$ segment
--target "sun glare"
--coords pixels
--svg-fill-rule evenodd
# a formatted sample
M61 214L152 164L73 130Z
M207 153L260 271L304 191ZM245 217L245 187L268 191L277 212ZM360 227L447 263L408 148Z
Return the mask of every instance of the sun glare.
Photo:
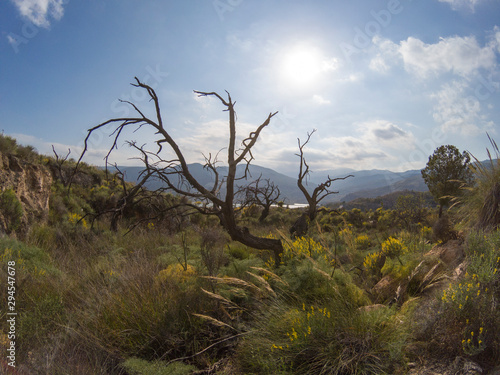
M317 50L311 47L305 46L297 46L284 53L282 63L282 70L283 78L290 84L301 86L313 83L315 81L322 69L322 61L321 56Z

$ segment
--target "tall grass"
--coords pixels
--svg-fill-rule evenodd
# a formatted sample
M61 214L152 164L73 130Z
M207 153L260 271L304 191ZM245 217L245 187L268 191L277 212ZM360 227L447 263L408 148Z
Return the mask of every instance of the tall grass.
M456 200L459 205L459 214L463 219L463 224L468 227L474 227L481 230L489 230L496 229L500 224L500 149L494 140L488 135L489 140L493 151L487 150L489 160L485 163L483 163L473 156L474 162L471 167L474 173L475 180L473 186L464 186L465 194L461 199Z

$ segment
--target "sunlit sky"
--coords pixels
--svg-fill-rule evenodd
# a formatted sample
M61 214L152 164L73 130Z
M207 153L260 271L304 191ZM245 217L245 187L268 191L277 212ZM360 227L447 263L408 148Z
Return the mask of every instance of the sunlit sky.
M203 154L218 154L223 162L228 131L227 113L215 98L197 98L192 90L229 92L236 103L240 140L265 120L269 113L279 111L265 130L254 151L255 163L293 176L298 171L297 138L305 139L308 132L317 129L305 151L312 170L347 168L403 170L423 168L429 156L439 145L452 144L481 158L486 158L487 133L499 141L500 107L500 2L496 0L354 0L350 1L244 0L186 0L182 1L116 0L2 0L0 6L0 129L21 143L34 145L40 153L52 154L52 144L61 155L70 148L74 158L79 156L86 130L110 118L133 115L133 111L117 99L131 100L141 108L152 108L143 93L130 85L135 76L152 86L159 96L164 122L190 162L204 162ZM142 129L134 133L127 133L112 159L121 165L136 165L135 154L123 141L135 140L140 144L153 142L154 134ZM109 144L110 128L92 137L86 162L101 166Z

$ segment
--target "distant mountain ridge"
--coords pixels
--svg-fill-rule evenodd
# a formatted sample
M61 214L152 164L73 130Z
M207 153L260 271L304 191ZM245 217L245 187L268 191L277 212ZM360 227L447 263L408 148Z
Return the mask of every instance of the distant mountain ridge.
M323 204L342 201L348 202L358 198L372 198L399 191L411 190L425 193L428 189L421 175L420 170L411 170L403 172L394 172L386 170L364 170L358 171L347 169L320 171L311 173L306 187L311 190L320 183L324 182L328 176L333 178L344 177L350 174L354 176L343 180L335 181L332 189L339 192L324 199ZM240 187L258 179L268 179L280 188L282 198L287 204L298 203L306 203L304 196L297 186L297 179L280 173L271 169L251 164L249 170L250 174L247 180L240 180L235 183ZM198 181L207 188L212 186L214 179L213 175L199 163L193 163L188 165L189 170ZM119 167L125 174L125 179L130 182L136 182L143 167ZM162 181L152 180L146 185L150 190L163 186ZM222 166L218 168L220 176L227 174L227 167ZM237 171L237 176L242 177L244 173L244 167L240 166ZM223 190L220 194L226 194Z

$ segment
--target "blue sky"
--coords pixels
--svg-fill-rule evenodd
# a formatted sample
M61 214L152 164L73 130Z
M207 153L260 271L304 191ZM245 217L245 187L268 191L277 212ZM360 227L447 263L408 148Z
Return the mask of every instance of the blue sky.
M142 92L129 85L135 76L154 87L160 99L164 121L190 162L203 162L203 154L215 154L227 144L227 114L216 99L195 97L193 90L228 92L237 103L239 137L243 139L272 112L279 111L256 146L254 163L293 175L298 171L297 138L305 139L309 130L318 129L305 151L312 170L343 168L405 170L423 168L433 150L443 144L451 144L486 159L487 132L499 142L500 107L500 2L493 0L389 0L379 1L211 0L168 1L104 0L3 0L0 5L0 130L24 143L34 145L39 152L52 154L52 144L61 155L70 148L74 157L78 157L87 129L111 118L134 114L119 99L131 100L142 108L151 107ZM101 166L109 143L110 128L92 137L86 161ZM122 165L137 165L133 151L122 143L112 159ZM143 129L124 138L147 144L154 140L154 134Z

